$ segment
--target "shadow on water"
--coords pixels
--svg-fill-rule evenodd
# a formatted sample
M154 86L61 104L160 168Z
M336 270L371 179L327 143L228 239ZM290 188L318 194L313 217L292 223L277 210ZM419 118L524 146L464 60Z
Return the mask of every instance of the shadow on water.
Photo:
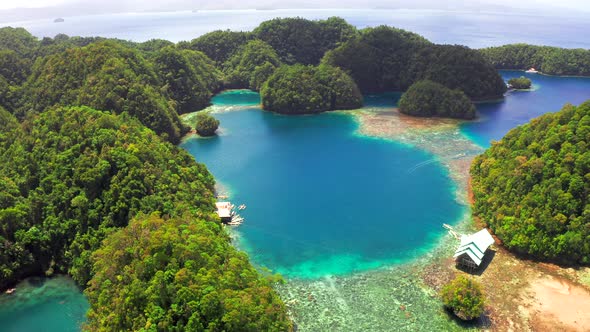
M27 281L31 286L36 287L40 287L44 285L48 279L47 278L37 277L32 277L27 280Z

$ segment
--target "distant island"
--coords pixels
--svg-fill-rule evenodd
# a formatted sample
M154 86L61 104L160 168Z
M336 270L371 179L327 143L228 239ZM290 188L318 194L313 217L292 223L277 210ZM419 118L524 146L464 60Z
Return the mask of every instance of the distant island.
M56 18L54 21L54 23L60 23L65 22L65 19L61 18Z
M532 81L528 78L522 76L518 78L512 78L508 80L509 89L510 88L520 90L530 89L532 85Z
M513 44L497 47L492 47L479 50L482 56L488 60L496 69L506 69L527 70L530 68L535 68L544 74L555 75L590 76L590 50L582 49L567 49L556 47L531 45L527 44Z

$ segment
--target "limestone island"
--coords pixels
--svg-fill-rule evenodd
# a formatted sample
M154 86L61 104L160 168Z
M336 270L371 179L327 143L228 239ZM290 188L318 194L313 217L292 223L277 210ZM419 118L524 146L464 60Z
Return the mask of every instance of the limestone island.
M362 107L362 95L354 81L341 69L327 65L313 66L296 65L281 67L269 78L260 91L263 109L286 114L297 114L316 113L334 110L356 109Z
M532 73L542 73L548 75L589 76L590 76L590 50L584 49L570 49L551 46L542 46L523 44L521 43L480 49L479 52L485 59L497 69L514 70L522 70Z
M214 135L219 126L220 122L211 115L205 113L199 112L196 117L195 125L195 129L198 134L205 137Z
M265 52L268 56L277 54L283 66L275 61L258 61L242 68L258 68L262 77L244 75L244 82L259 82L268 76L268 81L249 86L254 89L260 84L262 107L267 110L289 114L300 114L359 108L362 104L362 94L369 94L408 90L419 81L428 80L417 85L410 94L421 100L410 102L407 97L404 113L417 116L433 116L471 119L475 118L475 109L471 101L489 100L502 98L507 89L506 85L496 69L477 51L463 46L434 44L418 34L386 26L363 29L362 33L353 34L345 40L334 41L333 46L322 55L311 57L314 49L310 47L307 53L301 53L301 48L286 47L279 41L291 38L278 32L281 25L295 24L293 19L267 21L255 30L260 39L269 39L268 44L277 52ZM444 105L429 107L424 112L413 109L434 101L444 102ZM251 55L239 60L243 63L249 58L258 59L253 51ZM284 66L295 61L295 66ZM330 24L329 20L321 24Z
M474 119L476 114L475 107L463 91L450 89L441 84L427 80L423 80L413 84L402 96L399 103L399 108L400 112L408 115L426 117L443 117L465 119Z
M528 78L522 76L518 78L512 78L508 80L507 88L511 89L522 90L530 89L532 85L532 81Z

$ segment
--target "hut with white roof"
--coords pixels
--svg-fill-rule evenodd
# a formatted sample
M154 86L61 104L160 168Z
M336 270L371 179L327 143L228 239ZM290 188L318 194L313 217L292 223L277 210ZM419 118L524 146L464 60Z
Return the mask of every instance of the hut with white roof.
M454 255L455 260L458 265L463 265L474 269L479 267L489 246L493 244L494 240L486 228L484 228L478 232L470 235L462 235L460 244Z
M232 214L233 207L231 203L229 202L218 202L216 203L217 213L220 218L222 222L226 223L231 222L233 213Z

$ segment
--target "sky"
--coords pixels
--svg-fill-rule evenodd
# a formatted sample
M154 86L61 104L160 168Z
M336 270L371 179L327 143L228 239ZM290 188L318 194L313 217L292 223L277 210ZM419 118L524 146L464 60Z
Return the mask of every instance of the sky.
M109 3L116 4L126 7L136 8L140 10L148 10L158 8L166 9L166 7L173 9L178 8L179 5L201 7L217 6L226 7L230 10L233 6L242 8L245 4L251 3L253 9L259 1L253 0L226 1L210 0L148 0L106 0L99 2L104 5ZM559 7L565 9L572 9L590 11L590 1L586 0L521 0L517 1L511 0L463 0L464 4L478 2L485 4L503 5L509 7L515 7L515 2L519 7L548 6ZM76 5L76 7L83 4L89 5L98 2L93 0L2 0L0 3L0 9L29 8L36 8L53 7L63 5ZM280 6L288 6L290 2L295 4L297 8L302 1L291 1L272 1ZM436 4L438 8L443 0L431 0L422 2L427 9L429 3ZM372 2L365 0L349 1L351 3L357 2L359 7L365 7L367 2ZM373 1L378 3L383 1ZM410 3L414 1L406 1Z
M357 8L404 9L452 10L479 11L514 12L529 14L556 15L564 16L571 15L590 16L590 0L0 0L0 22L11 22L87 15L134 12L152 12L190 10L249 9L295 9L338 8L344 9Z

